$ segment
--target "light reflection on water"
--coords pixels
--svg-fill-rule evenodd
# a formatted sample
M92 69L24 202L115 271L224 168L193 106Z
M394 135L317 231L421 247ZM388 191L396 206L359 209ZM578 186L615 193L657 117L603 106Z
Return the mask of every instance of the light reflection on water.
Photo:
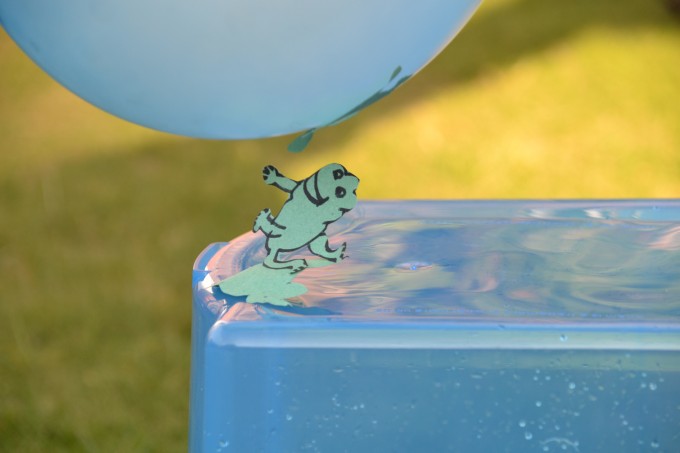
M589 320L640 321L661 322L675 320L680 314L680 202L610 203L606 206L580 205L575 202L556 202L549 206L532 207L529 202L502 205L504 212L496 206L461 202L382 202L364 203L328 230L332 245L347 242L349 259L331 267L305 270L295 279L310 289L299 301L306 307L319 307L343 314L375 317L398 316L421 316L477 318L575 318ZM264 256L261 237L246 236L237 263L246 267L261 262Z

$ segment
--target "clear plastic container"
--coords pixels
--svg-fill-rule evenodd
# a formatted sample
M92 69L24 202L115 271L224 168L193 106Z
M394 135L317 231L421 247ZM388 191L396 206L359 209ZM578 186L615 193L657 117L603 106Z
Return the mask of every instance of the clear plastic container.
M680 451L680 202L676 200L639 201L441 201L363 202L328 229L331 245L347 242L349 259L327 267L302 271L295 280L309 289L289 307L249 303L224 294L214 284L264 259L263 235L248 233L229 243L212 244L199 256L194 267L193 340L190 450L197 452L474 452L599 452Z

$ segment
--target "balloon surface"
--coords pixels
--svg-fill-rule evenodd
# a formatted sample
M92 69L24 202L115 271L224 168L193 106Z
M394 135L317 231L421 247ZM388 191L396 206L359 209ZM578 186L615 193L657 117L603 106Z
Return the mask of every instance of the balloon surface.
M0 0L0 23L30 57L59 82L84 99L113 114L139 124L164 131L196 137L228 139L257 138L313 129L342 121L386 95L431 60L452 39L472 14L482 0L35 0Z

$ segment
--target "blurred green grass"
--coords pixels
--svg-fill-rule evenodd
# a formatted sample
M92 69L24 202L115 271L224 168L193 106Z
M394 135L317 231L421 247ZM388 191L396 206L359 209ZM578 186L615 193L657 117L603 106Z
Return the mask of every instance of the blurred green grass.
M676 197L680 194L680 21L666 12L661 1L639 0L488 0L459 37L432 64L389 97L341 125L320 131L308 149L297 156L284 151L292 137L252 141L220 142L180 138L130 125L91 107L56 84L29 61L4 34L0 34L0 440L0 451L183 451L186 447L188 404L190 322L190 270L194 257L210 242L229 240L249 228L259 208L279 206L283 198L260 182L260 168L269 162L300 179L331 160L341 162L362 179L359 194L361 198Z

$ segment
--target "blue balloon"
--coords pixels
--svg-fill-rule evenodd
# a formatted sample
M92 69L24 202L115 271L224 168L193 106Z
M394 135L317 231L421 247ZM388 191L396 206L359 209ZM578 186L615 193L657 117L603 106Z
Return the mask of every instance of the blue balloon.
M8 33L37 64L71 91L110 113L139 124L172 133L205 138L233 139L256 138L307 130L291 147L304 147L316 128L340 122L391 92L435 56L454 37L482 0L49 0L0 0L0 21Z

